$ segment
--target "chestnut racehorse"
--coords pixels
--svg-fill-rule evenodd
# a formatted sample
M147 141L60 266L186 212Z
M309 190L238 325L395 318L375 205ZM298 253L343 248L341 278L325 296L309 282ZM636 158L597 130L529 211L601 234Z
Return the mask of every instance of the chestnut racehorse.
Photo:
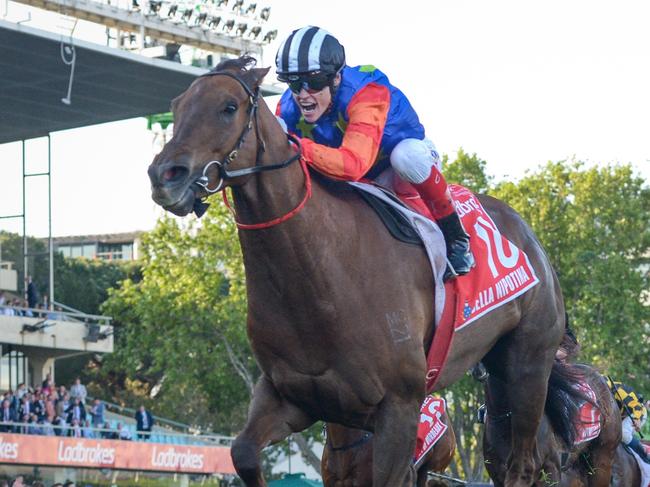
M545 487L558 484L563 487L608 487L612 476L612 463L621 438L621 425L620 412L603 376L594 369L585 365L567 365L557 361L552 370L543 419L537 437L537 448L540 465L540 474L534 485ZM486 398L487 410L483 443L486 468L495 486L503 486L505 481L511 437L510 419L511 399L504 396L504 385L501 380L489 377L486 383ZM596 397L596 405L600 411L600 434L593 440L575 444L576 432L575 425L579 422L578 407L585 397L573 386L585 380L591 387Z
M178 216L204 210L201 199L225 186L231 187L247 283L248 331L251 346L262 373L254 391L247 421L230 450L237 472L247 487L265 486L259 455L263 448L320 420L374 432L373 472L374 486L387 487L411 486L415 475L410 465L415 443L419 407L425 395L426 352L434 334L434 276L423 248L398 242L388 233L375 213L349 185L329 180L308 169L284 131L259 95L259 87L268 69L251 68L252 57L222 61L213 71L196 79L187 90L173 101L174 123L173 136L148 167L154 201ZM534 458L536 433L542 414L553 357L564 332L564 303L555 273L534 233L510 207L490 197L479 198L504 236L525 252L540 281L535 287L456 333L445 369L440 373L437 390L456 381L481 358L491 373L504 378L507 396L520 398L512 407L512 445L506 484L513 487L529 487L536 476Z
M373 434L331 423L326 423L326 440L321 463L321 471L324 487L372 487ZM417 471L416 487L423 487L427 485L428 472L441 472L445 470L452 460L456 445L456 439L450 421L445 411L440 418L447 427L445 432L421 461Z

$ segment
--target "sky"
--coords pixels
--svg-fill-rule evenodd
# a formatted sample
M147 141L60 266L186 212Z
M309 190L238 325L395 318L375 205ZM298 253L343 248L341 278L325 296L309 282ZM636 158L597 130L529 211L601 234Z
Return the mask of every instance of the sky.
M548 161L576 158L590 164L631 163L639 174L650 182L650 1L555 1L462 0L395 2L372 0L295 0L257 2L271 7L270 25L279 30L278 39L265 49L261 65L272 65L281 40L294 29L311 24L330 30L346 48L348 65L375 64L410 98L428 134L442 152L452 156L461 147L487 161L486 171L498 180L519 178ZM152 203L146 169L157 150L143 118L52 133L52 164L53 232L55 236L150 230L162 212ZM20 213L20 144L0 144L0 215ZM47 235L47 206L45 181L32 180L28 187L28 234ZM27 165L38 171L44 158L43 139L28 142ZM0 221L0 229L22 231L19 222ZM22 8L11 2L9 20ZM44 27L56 30L58 23L49 19ZM273 70L266 82L274 82Z

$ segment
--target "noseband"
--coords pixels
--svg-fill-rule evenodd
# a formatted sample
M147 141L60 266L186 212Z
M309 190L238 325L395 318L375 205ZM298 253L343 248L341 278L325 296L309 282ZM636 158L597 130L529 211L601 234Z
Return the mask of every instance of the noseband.
M287 138L297 146L298 152L293 156L281 163L269 165L259 165L260 153L265 151L265 142L260 138L258 126L258 109L259 87L254 91L237 75L228 71L215 71L201 75L201 77L216 76L227 76L237 81L249 97L248 121L242 130L233 148L229 151L224 161L214 160L210 161L205 165L201 176L194 183L210 194L215 193L222 190L226 181L240 177L263 172L281 169L300 159L301 155L300 146L300 141L288 133ZM257 142L256 165L238 170L228 171L227 166L237 158L240 149L248 132L254 128ZM219 182L215 188L210 188L207 173L212 166L217 166L220 178ZM201 198L197 198L194 205L194 211L200 218L209 206Z

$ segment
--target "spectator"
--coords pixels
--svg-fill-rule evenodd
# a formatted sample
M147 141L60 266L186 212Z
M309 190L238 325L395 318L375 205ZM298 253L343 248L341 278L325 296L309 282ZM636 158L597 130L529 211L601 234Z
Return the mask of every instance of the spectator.
M77 396L74 401L68 408L66 412L68 414L67 419L67 424L73 424L73 420L77 420L78 423L82 423L86 418L86 414L84 406L81 400Z
M132 436L130 430L126 427L121 424L123 423L118 423L117 426L117 434L119 439L122 440L132 440Z
M86 387L82 384L80 379L81 378L77 377L74 384L70 390L70 395L73 399L78 398L80 399L82 403L85 403L85 398L86 400L87 394Z
M144 405L141 405L135 415L137 425L138 437L139 438L146 440L149 438L154 422L153 418L150 412L145 409Z
M7 303L7 304L2 310L4 315L9 316L13 316L16 314L13 308L8 305L11 303Z
M44 392L47 388L48 389L48 393L54 390L54 384L50 373L48 373L42 383L41 387Z
M24 483L24 478L22 475L18 475L12 484L12 487L26 487Z
M28 415L22 415L24 416L19 416L18 422L21 423L20 425L15 428L15 432L19 433L20 434L28 434L28 426L30 416Z
M64 392L63 395L59 394L59 399L55 405L55 409L56 415L62 418L66 417L67 411L71 404L69 394L66 392Z
M29 417L26 433L32 435L40 435L41 433L41 429L39 423L38 417L35 413L31 413Z
M82 430L80 422L76 418L72 420L71 425L68 431L68 436L77 438L81 438L83 436L82 434Z
M71 481L72 480L67 480L63 485L63 487L76 487L76 486L75 482Z
M58 436L67 436L67 426L68 426L64 418L62 417L56 416L54 420L53 425L58 426L55 430L55 434Z
M39 300L39 294L34 283L33 282L31 274L28 278L27 294L28 308L35 308Z
M118 434L114 431L112 430L110 425L108 422L104 422L102 429L105 430L101 432L101 437L105 439L109 439L114 440L119 438Z
M56 406L55 408L56 400L56 392L51 392L53 393L50 393L45 402L45 416L54 418L56 415Z
M2 408L0 412L0 432L4 432L8 433L14 431L14 427L10 423L15 422L15 411L11 406L11 402L7 399L2 400Z
M94 428L100 428L105 421L104 418L105 406L103 402L98 399L94 399L93 404L89 411L92 418L92 423Z
M28 391L26 386L25 383L20 383L17 388L15 394L15 395L19 401L20 401L25 394L27 394Z
M41 434L47 436L55 436L55 431L53 426L54 418L53 416L48 416L42 421L41 426Z
M38 417L39 421L46 417L46 399L44 394L40 393L37 400L33 404L33 411Z
M82 429L82 436L85 438L95 438L95 433L92 428L90 420L87 420L83 422Z
M19 417L23 418L25 416L29 417L33 410L33 405L31 401L31 394L28 393L23 396L18 409L18 413Z

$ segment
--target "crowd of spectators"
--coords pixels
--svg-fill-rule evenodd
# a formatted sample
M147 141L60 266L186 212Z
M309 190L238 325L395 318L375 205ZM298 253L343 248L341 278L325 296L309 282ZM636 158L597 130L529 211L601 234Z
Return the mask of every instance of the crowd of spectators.
M40 387L29 388L23 383L19 384L15 391L9 390L2 395L0 409L0 432L47 435L56 436L94 437L94 432L90 429L104 424L104 405L99 401L86 411L86 404L87 390L78 377L69 391L63 385L56 387L49 373Z
M32 303L16 297L12 296L0 290L0 315L13 316L20 316L60 320L66 320L66 315L62 313L60 308L56 307L54 311L48 309L47 296L44 296L43 300Z
M29 388L22 382L15 391L9 390L0 396L0 432L52 436L65 436L83 438L133 440L131 430L122 423L117 423L116 428L112 428L105 418L106 404L98 398L87 402L87 390L78 377L68 391L64 385L56 386L49 373L39 388ZM147 439L154 423L153 416L142 405L135 415L138 439Z

